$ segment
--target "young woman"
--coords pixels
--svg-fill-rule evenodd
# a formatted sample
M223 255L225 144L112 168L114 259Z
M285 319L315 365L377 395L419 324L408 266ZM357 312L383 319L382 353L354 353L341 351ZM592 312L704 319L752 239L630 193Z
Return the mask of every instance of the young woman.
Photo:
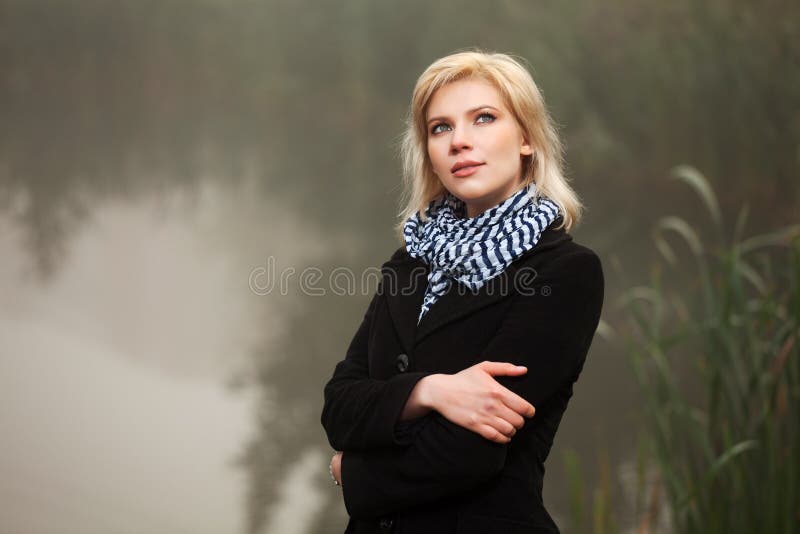
M559 532L542 502L544 463L584 362L601 314L604 284L601 264L595 252L574 242L568 232L580 219L581 203L562 174L561 145L539 91L528 71L508 55L469 51L438 59L422 73L414 89L403 149L407 201L398 226L405 242L382 267L382 280L347 351L324 390L325 400L321 419L331 445L337 450L329 467L335 483L341 486L350 520L345 533L520 533Z

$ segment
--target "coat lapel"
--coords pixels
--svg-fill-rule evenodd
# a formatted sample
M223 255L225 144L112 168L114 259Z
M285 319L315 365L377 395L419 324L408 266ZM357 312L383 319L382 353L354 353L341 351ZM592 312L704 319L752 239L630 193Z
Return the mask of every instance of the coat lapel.
M427 283L427 277L429 270L424 262L409 255L404 251L402 256L398 259L393 259L382 266L382 289L386 297L390 315L403 348L408 354L412 353L417 326L417 320L422 304Z
M412 353L415 345L429 335L445 325L513 294L515 273L528 258L572 239L564 229L556 230L548 228L542 234L536 245L511 264L504 272L490 280L478 291L474 293L458 284L452 284L448 292L435 303L417 327L417 320L427 285L428 267L422 260L412 257L404 251L382 267L383 285L391 318L394 324L402 346L408 353Z

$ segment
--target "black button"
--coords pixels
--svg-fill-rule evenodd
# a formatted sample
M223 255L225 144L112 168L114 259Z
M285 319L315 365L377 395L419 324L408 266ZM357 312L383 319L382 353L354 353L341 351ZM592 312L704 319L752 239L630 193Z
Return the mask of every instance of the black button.
M396 367L398 371L402 373L407 371L409 364L409 357L404 353L400 353L396 358Z
M391 528L393 524L393 520L389 518L384 518L379 521L379 528L387 530L391 529Z

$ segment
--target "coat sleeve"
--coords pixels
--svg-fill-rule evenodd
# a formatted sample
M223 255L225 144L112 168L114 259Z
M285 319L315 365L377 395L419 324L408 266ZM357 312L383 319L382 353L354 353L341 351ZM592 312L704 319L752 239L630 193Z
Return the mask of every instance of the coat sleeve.
M333 375L324 388L324 403L321 420L330 444L335 450L360 451L389 446L406 444L408 440L403 436L403 430L409 425L396 425L409 396L419 380L430 373L414 372L399 374L387 380L377 380L369 377L368 362L368 338L376 308L382 296L379 290L372 300L359 327L348 348L345 358L336 365Z
M604 282L600 260L592 251L585 250L555 260L546 277L538 282L536 294L517 295L500 328L481 355L483 360L506 361L527 366L529 372L519 377L494 377L497 381L540 408L558 389L574 382L579 375L599 320L603 299ZM505 464L508 445L496 443L451 422L435 411L418 420L405 424L409 446L359 452L345 451L342 460L342 486L347 513L356 518L372 518L469 490L492 478L502 470Z

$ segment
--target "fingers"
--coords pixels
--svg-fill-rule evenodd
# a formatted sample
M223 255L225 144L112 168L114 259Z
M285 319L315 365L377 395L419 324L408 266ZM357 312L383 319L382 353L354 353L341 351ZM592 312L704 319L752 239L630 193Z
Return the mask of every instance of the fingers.
M527 417L532 417L535 413L535 407L523 398L505 387L500 386L502 393L501 397L503 402L510 408L520 415ZM521 375L527 373L527 368L523 366L519 366L506 362L483 361L477 365L483 370L492 376L505 375Z
M508 443L516 433L519 427L500 417L495 416L487 423L481 425L478 430L480 434L487 439L501 443ZM509 410L514 416L519 417L517 414L514 414Z
M517 428L516 426L504 419L500 418L496 418L491 425L500 433L506 437L510 439L516 434Z
M487 425L483 425L479 428L478 432L480 435L489 440L497 442L503 444L511 442L511 438L498 431L496 428Z
M535 414L535 407L529 402L520 396L509 390L501 386L504 391L502 393L502 399L503 403L516 413L522 416L530 418Z
M501 375L506 375L513 376L525 374L527 372L527 368L523 366L519 366L506 362L484 361L476 365L492 376Z
M473 415L473 420L468 428L478 433L487 439L500 443L508 443L518 430L524 426L524 418L517 413L501 403L496 403L491 409L486 409L482 422L478 422L477 417Z
M495 415L508 426L503 428L497 427L496 428L506 435L514 435L509 433L513 429L514 432L523 427L525 421L522 415L507 406L503 404L495 410Z

